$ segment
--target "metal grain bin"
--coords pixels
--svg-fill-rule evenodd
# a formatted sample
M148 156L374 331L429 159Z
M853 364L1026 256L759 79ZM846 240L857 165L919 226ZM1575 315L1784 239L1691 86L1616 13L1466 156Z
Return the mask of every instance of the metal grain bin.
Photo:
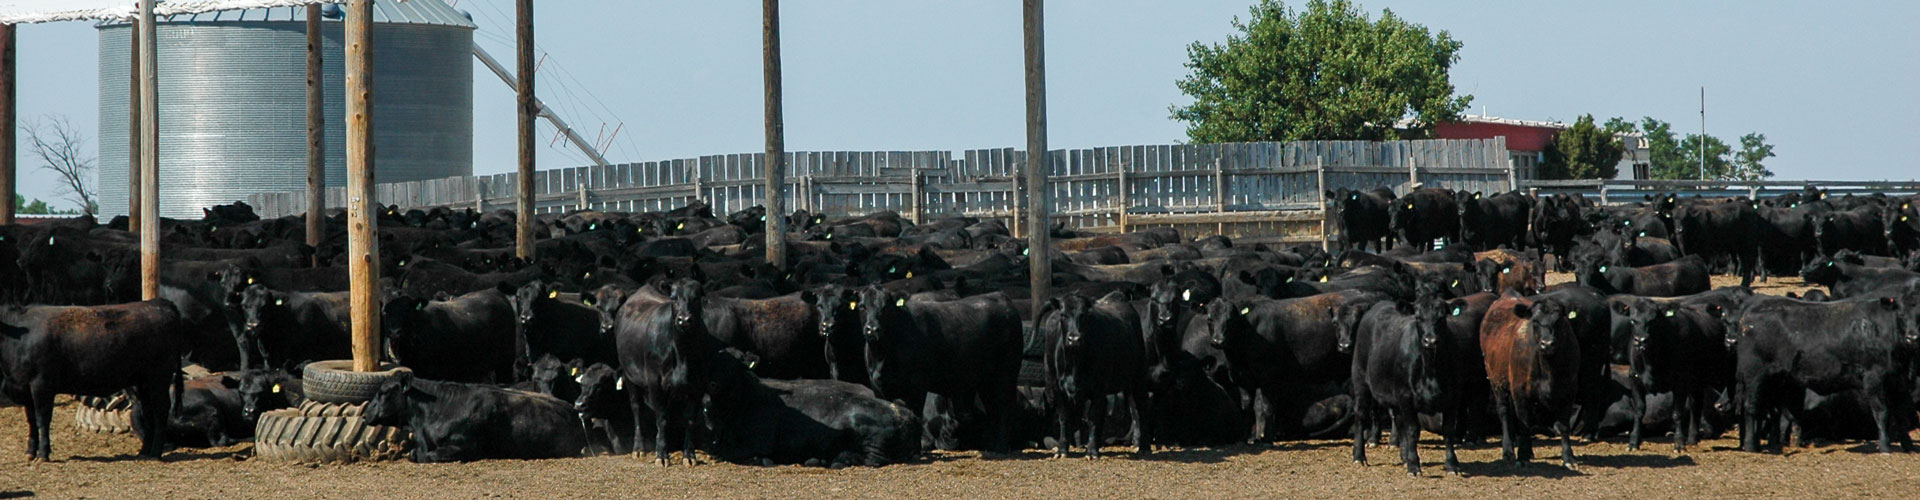
M305 102L305 8L270 8L172 16L159 20L160 206L163 217L199 217L203 207L232 202L254 193L304 190L306 161ZM373 62L376 179L382 183L472 175L473 22L440 0L384 0L375 3ZM99 134L100 208L104 218L127 213L129 118L127 111L132 27L124 23L99 24L100 129ZM327 178L328 186L345 185L345 154L343 25L337 9L323 19Z

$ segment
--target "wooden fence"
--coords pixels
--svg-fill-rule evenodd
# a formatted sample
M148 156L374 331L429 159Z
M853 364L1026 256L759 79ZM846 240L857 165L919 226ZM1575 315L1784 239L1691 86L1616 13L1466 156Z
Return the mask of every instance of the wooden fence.
M1403 194L1412 183L1477 191L1506 191L1514 184L1503 140L1349 141L1123 146L1054 151L1047 185L1053 220L1093 231L1127 231L1139 227L1173 227L1190 236L1225 234L1245 241L1320 242L1328 237L1322 214L1324 192L1340 188L1369 189L1386 185ZM790 152L786 207L837 216L894 210L916 222L951 216L1007 219L1022 224L1025 152L1006 148L945 152ZM697 198L706 200L718 215L762 204L764 155L755 153L540 171L534 176L537 213L560 213L581 208L610 211L660 211L682 206ZM485 210L513 207L516 173L383 184L377 187L378 202L409 208L445 207ZM246 200L265 218L305 212L304 192L254 194ZM343 190L329 188L327 206L341 206Z
M1587 197L1604 204L1615 204L1645 201L1656 193L1676 193L1683 196L1722 197L1744 196L1753 199L1800 191L1807 187L1813 187L1827 192L1833 196L1881 194L1894 195L1907 195L1920 194L1920 181L1846 181L1812 180L1775 181L1693 180L1523 180L1518 183L1522 188L1538 194L1568 193Z

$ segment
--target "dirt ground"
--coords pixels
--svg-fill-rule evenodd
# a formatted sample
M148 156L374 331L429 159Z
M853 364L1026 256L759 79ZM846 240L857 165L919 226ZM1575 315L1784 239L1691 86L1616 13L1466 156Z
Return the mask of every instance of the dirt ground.
M763 498L1037 497L1246 498L1298 497L1389 498L1412 493L1427 498L1797 497L1912 497L1920 488L1920 454L1877 455L1864 443L1837 443L1764 454L1741 453L1732 437L1706 442L1686 455L1674 455L1665 437L1653 440L1642 451L1629 452L1621 440L1575 444L1578 471L1557 467L1557 442L1539 439L1535 464L1518 468L1499 462L1498 441L1460 451L1466 477L1444 477L1440 467L1443 453L1434 435L1421 444L1424 477L1407 478L1395 450L1383 446L1370 450L1371 467L1350 463L1348 441L1313 441L1202 449L1164 449L1144 461L1117 447L1100 460L1049 459L1038 449L1013 456L982 458L979 454L937 454L922 462L875 469L828 470L802 467L745 467L723 464L659 468L649 461L626 457L427 465L408 462L318 466L291 465L251 459L251 444L217 449L175 451L159 462L131 457L139 445L133 436L84 433L73 426L71 401L56 410L53 463L24 462L25 421L18 407L0 408L0 497L95 498L617 498L652 497ZM1795 279L1760 286L1762 294L1804 290ZM1737 284L1737 280L1716 276L1715 285Z

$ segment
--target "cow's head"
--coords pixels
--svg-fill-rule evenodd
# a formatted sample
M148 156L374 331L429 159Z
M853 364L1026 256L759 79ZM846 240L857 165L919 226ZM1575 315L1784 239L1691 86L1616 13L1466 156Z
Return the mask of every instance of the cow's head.
M703 327L703 289L699 282L685 278L673 281L669 295L669 304L671 305L674 325L682 329L690 329Z
M820 336L831 339L841 332L837 330L842 326L857 324L860 320L857 312L859 303L857 295L851 290L836 284L828 284L802 295L802 299L806 301L815 309L818 320L817 331Z
M1920 347L1920 283L1909 282L1893 304L1898 319L1900 334L1909 348Z
M1249 327L1247 316L1252 313L1252 305L1238 301L1225 299L1220 299L1208 303L1205 307L1207 315L1207 323L1210 343L1217 347L1223 347L1235 339L1242 329Z
M1602 252L1581 252L1575 254L1570 260L1572 261L1576 280L1579 284L1587 286L1594 286L1598 283L1606 282L1608 274L1612 272L1614 262Z
M286 315L286 295L268 289L262 285L253 285L245 288L242 293L241 308L244 319L241 330L235 333L242 352L246 352L250 346L262 353L264 363L270 363L271 359L266 359L266 349L260 345L262 325Z
M413 387L413 377L410 372L402 371L396 373L382 384L368 402L363 411L364 420L369 424L399 427L407 426L411 414L409 396L427 398L431 395Z
M611 335L618 323L619 312L631 292L627 289L618 285L611 284L600 287L592 293L593 301L589 304L597 310L600 322L601 332L605 335Z
M412 323L429 307L431 301L401 292L393 292L386 298L382 307L381 325L386 341L404 341Z
M1578 318L1578 311L1568 309L1556 302L1546 301L1522 301L1513 306L1514 315L1526 321L1527 336L1543 354L1551 354L1557 351L1560 345L1573 341L1571 321Z
M907 298L904 294L888 291L876 286L869 286L860 290L856 300L862 323L862 337L870 344L882 344L888 340L886 336L889 327L909 317Z
M1801 270L1800 275L1803 280L1808 283L1830 286L1836 282L1843 272L1840 266L1841 261L1836 256L1828 256L1824 257L1816 257Z
M549 395L558 395L562 386L575 377L579 376L582 362L578 359L563 361L551 354L545 354L532 364L530 378L539 392Z
M256 421L261 413L278 409L290 407L295 400L292 395L291 379L286 372L279 370L247 370L240 373L236 391L240 396L242 404L241 413L243 420L250 422Z
M1329 314L1333 319L1337 331L1336 342L1337 350L1342 353L1352 353L1356 331L1361 320L1374 303L1363 301L1355 301L1336 305L1330 309Z
M1191 287L1182 287L1177 281L1166 279L1156 282L1150 286L1147 304L1150 335L1157 340L1177 334L1176 323L1180 310L1190 305L1193 294Z
M1435 295L1425 295L1415 302L1408 304L1412 310L1402 310L1403 314L1411 314L1414 320L1413 326L1422 349L1431 352L1443 349L1449 339L1446 321L1451 316L1464 313L1464 303L1456 305Z
M1075 294L1069 294L1049 301L1058 309L1059 328L1062 332L1062 339L1067 347L1077 348L1082 345L1087 334L1087 329L1094 326L1089 324L1088 318L1091 314L1092 302L1085 297Z
M627 399L624 395L626 390L625 379L618 370L604 363L595 363L580 369L577 364L572 370L577 373L569 379L578 385L579 393L573 402L575 412L585 413L596 407L602 407L617 403L625 403Z
M523 327L530 325L535 318L535 302L541 300L550 300L558 298L558 289L540 280L534 280L519 287L512 292L512 302L519 325Z

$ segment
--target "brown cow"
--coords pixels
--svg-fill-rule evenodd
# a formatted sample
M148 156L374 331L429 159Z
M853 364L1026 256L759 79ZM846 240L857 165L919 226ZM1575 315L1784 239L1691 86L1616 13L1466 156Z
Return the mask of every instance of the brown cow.
M1577 317L1579 311L1569 311L1555 302L1538 302L1509 292L1491 305L1482 324L1480 342L1495 407L1501 421L1503 458L1521 466L1531 461L1533 452L1532 440L1536 427L1549 426L1561 439L1563 465L1572 470L1575 466L1570 440L1574 404L1578 388L1579 343L1569 321Z

